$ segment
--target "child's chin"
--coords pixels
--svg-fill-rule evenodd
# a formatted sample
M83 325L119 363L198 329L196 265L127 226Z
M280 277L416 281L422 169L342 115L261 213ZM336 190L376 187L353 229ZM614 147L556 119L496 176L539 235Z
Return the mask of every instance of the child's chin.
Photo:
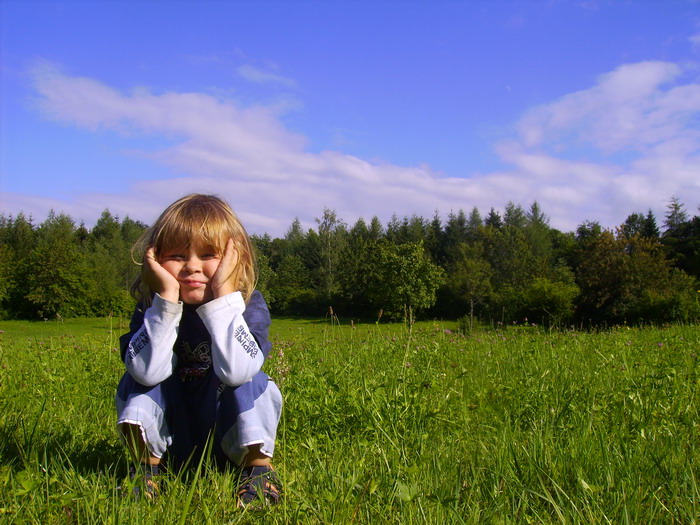
M181 295L181 301L186 304L190 305L195 306L203 304L209 300L205 295L199 294L187 294L185 295Z

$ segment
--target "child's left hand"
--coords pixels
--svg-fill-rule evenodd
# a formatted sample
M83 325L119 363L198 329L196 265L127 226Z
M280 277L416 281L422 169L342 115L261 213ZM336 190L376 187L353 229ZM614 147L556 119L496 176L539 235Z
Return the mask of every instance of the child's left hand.
M218 267L211 279L211 287L214 297L217 298L235 292L238 287L238 270L239 254L237 249L235 248L233 240L229 239L226 245L225 253L221 259Z

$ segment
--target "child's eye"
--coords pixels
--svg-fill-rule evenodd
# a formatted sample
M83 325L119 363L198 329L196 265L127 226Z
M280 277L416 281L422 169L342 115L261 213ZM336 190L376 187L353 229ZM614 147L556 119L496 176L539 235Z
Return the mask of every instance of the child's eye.
M185 255L181 254L167 254L164 256L164 260L175 261L176 261L180 262L185 260L186 259Z

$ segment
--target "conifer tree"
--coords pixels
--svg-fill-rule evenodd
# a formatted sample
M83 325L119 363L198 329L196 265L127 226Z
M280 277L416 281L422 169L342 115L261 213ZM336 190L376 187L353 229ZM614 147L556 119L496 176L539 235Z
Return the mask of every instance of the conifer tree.
M688 220L688 216L683 203L681 203L677 197L673 196L667 206L667 210L664 223L664 237L672 238L677 236L678 233L681 228Z
M503 226L503 222L500 214L492 207L489 212L484 222L485 226L497 229L499 229Z
M659 229L657 225L656 219L651 209L649 209L644 219L640 233L641 233L642 237L649 238L659 238L660 234Z
M524 228L526 224L526 218L525 213L523 209L520 205L516 205L511 201L509 201L506 206L504 215L503 220L504 226L511 226L517 228Z

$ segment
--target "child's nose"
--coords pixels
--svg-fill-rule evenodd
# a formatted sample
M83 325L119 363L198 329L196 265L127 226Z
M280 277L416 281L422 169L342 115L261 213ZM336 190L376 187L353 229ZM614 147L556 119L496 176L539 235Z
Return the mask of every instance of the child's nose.
M194 273L200 270L201 266L200 262L198 257L192 256L186 260L184 269L189 273Z

